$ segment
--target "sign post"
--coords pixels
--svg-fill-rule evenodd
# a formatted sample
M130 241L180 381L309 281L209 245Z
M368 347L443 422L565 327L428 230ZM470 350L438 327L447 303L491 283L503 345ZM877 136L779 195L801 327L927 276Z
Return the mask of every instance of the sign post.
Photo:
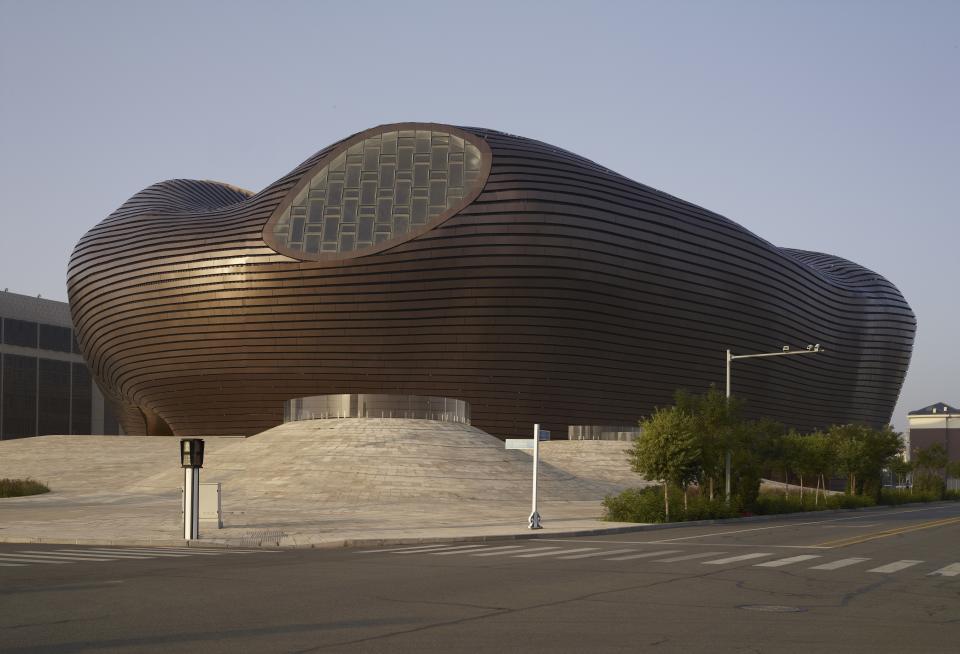
M538 512L537 501L538 488L537 484L538 478L539 456L540 428L539 424L534 424L533 451L532 455L533 461L532 490L532 511L528 520L528 529L542 529L540 522L541 518Z
M192 540L199 538L199 511L200 469L203 465L204 443L203 439L181 439L180 443L181 465L184 471L183 513L184 521L184 540Z

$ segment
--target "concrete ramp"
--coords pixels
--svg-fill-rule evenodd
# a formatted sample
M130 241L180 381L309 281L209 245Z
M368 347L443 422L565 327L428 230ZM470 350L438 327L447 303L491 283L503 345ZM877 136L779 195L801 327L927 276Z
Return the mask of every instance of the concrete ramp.
M202 475L204 481L221 481L225 493L233 497L272 497L344 504L409 500L439 501L449 500L521 501L528 496L531 480L531 458L524 451L506 450L502 441L478 429L461 424L424 420L390 419L328 419L286 423L227 447L218 448L207 456ZM544 497L567 500L597 500L620 486L615 480L596 473L581 480L569 465L566 470L543 461L540 478ZM129 486L131 491L180 485L179 470L168 470ZM543 451L560 449L555 447L577 443L548 443Z

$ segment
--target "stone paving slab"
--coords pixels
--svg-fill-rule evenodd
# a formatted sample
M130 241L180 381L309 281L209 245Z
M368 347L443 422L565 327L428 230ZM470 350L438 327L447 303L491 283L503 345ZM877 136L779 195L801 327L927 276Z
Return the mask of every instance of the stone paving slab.
M206 438L206 459L200 480L223 483L224 529L202 530L200 544L229 546L330 547L352 543L430 542L434 540L519 538L533 535L525 526L530 507L531 462L528 453L504 449L503 442L473 427L432 421L343 419L288 423L247 439ZM0 477L32 477L48 483L54 492L44 495L0 500L0 541L96 544L183 544L180 505L181 470L178 465L178 439L165 437L47 436L0 442ZM615 529L620 525L600 521L602 496L643 482L628 469L622 443L592 442L597 446L557 441L544 446L540 480L541 512L547 533L557 535Z

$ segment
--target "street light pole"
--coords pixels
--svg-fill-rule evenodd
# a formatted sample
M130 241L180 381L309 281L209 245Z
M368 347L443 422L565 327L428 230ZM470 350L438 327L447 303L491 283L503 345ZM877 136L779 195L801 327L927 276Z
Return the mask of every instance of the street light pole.
M769 353L762 353L738 355L733 355L730 349L726 349L726 397L728 406L731 395L731 365L734 360L742 359L806 354L820 353L825 351L820 344L812 344L807 346L805 350L791 350L789 346L783 346L781 351ZM726 453L725 462L725 496L728 504L731 497L731 451L728 449Z

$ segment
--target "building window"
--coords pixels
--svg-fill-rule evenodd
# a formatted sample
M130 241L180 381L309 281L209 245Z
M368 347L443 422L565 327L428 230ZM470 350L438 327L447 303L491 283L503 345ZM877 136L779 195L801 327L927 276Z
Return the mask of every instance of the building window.
M72 331L70 328L51 325L41 323L39 326L39 347L43 349L70 353L72 348Z
M38 343L38 326L36 322L24 321L10 318L6 318L4 321L3 340L4 344L19 346L23 347L36 348Z
M70 434L70 400L71 362L39 358L39 392L38 435L55 434Z
M2 437L6 439L19 438L36 435L37 407L37 358L8 354L3 354L2 362L3 368L3 414Z
M71 434L90 434L92 427L92 417L91 413L92 401L92 386L90 373L85 364L79 363L72 363L73 404L70 429Z
M269 242L282 252L298 258L321 258L325 255L348 255L381 245L424 230L436 219L452 214L474 199L481 189L489 163L477 145L460 135L438 130L410 129L377 133L357 141L335 156L330 163L314 173L275 220L271 220L265 232Z

